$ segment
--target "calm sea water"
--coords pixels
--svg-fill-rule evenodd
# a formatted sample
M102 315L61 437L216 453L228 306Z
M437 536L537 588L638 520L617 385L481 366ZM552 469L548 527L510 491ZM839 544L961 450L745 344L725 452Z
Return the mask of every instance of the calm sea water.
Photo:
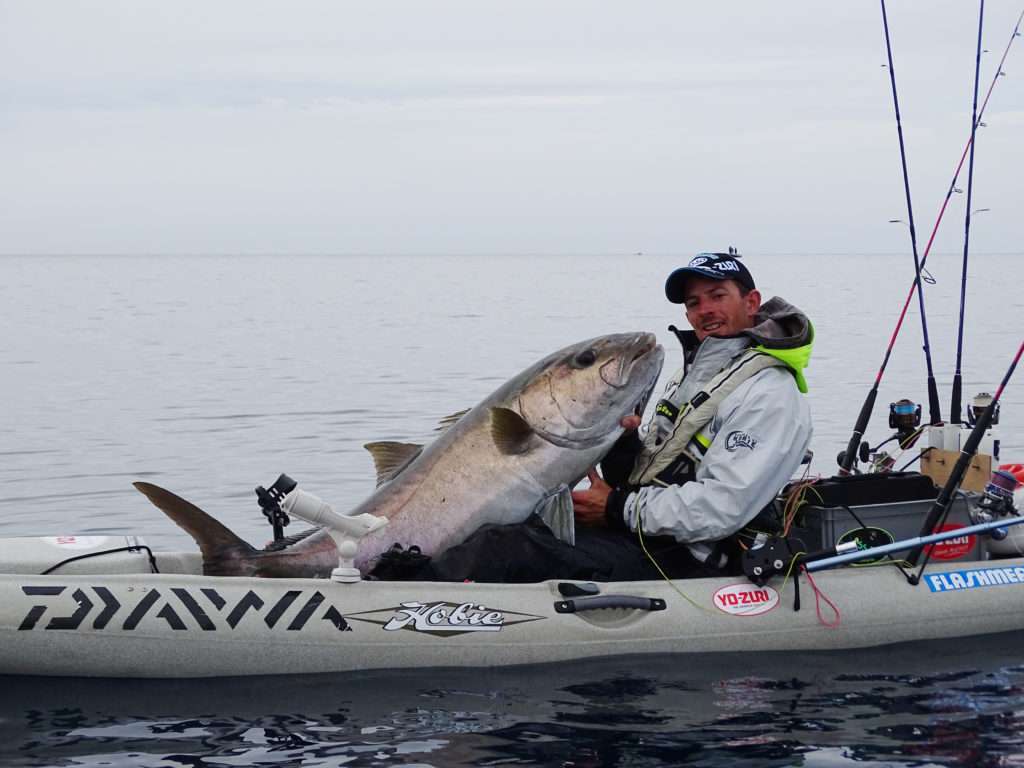
M161 548L194 548L191 540L130 487L142 477L193 500L256 544L270 537L251 490L287 471L306 489L344 509L373 490L372 462L361 446L372 439L428 440L439 418L475 403L512 375L555 348L597 334L633 330L655 330L669 351L666 375L679 357L666 325L684 321L660 291L666 274L685 258L677 255L511 256L504 257L298 256L259 257L0 257L0 364L4 411L0 424L0 536L72 533L132 533ZM986 641L850 655L719 659L649 658L492 673L377 673L317 679L174 683L6 681L0 709L0 764L9 765L606 765L1011 765L1024 763L1019 719L1024 656L1013 637ZM816 324L817 344L809 375L815 427L813 472L830 475L879 363L913 273L908 256L751 255L746 260L766 295L778 294L804 309ZM1024 303L1019 290L1020 255L977 255L971 265L965 345L965 393L995 389L1020 341ZM934 255L929 266L939 282L925 292L934 356L945 411L953 365L960 268L956 257ZM874 443L884 437L887 404L904 396L922 402L925 378L920 323L915 301L887 373L869 433ZM1014 381L1004 395L1001 428L1003 460L1024 461L1024 381Z

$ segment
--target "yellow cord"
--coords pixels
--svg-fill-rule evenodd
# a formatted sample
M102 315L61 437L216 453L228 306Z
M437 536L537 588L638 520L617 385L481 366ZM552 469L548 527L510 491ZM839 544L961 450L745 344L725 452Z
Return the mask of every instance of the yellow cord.
M809 472L810 468L808 464L802 477L792 488L786 499L783 509L783 535L787 535L793 523L800 508L807 503L806 498L808 491L812 492L818 497L819 501L823 501L821 494L813 486L819 478L809 478Z
M806 503L806 497L809 491L817 496L819 501L823 501L821 494L813 485L819 478L808 478L808 470L792 489L785 502L783 515L784 525L784 536L789 530L797 512ZM699 610L711 613L715 612L701 605L684 593L663 570L651 552L647 549L644 539L642 519L642 513L638 512L636 529L640 546L645 555L670 587L685 600ZM783 581L778 591L780 602L785 592L786 586L792 576L800 556L808 553L801 551L792 556ZM887 565L910 565L907 561L882 560L864 564L857 567L869 567Z
M647 548L644 542L642 520L641 513L638 512L637 519L637 533L641 549L662 577L676 593L693 606L699 610L714 614L714 611L701 605L691 598L678 588L674 582L665 573L657 561Z

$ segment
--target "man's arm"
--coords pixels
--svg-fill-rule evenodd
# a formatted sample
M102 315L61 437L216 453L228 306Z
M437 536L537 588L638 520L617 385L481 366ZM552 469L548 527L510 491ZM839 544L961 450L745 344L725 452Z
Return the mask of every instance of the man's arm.
M720 540L742 528L774 497L799 466L811 437L809 409L794 385L790 374L779 369L769 369L743 384L724 401L716 419L719 423L714 440L697 470L695 481L678 486L642 488L619 501L621 512L616 509L616 493L609 498L609 516L614 524L620 520L633 531L642 520L644 534L671 535L683 542Z

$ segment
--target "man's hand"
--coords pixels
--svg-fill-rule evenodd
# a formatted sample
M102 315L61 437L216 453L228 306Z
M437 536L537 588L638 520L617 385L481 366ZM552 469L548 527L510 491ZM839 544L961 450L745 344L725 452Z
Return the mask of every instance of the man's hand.
M589 525L600 526L606 525L605 512L608 497L613 489L598 474L595 467L588 472L588 477L591 487L586 490L572 492L572 497L576 521Z
M638 429L641 424L642 420L641 416L632 414L622 418L620 421L620 425L627 431L632 431Z
M592 468L588 473L590 488L586 490L572 492L575 517L578 522L589 525L600 526L606 525L605 511L608 498L613 488L598 475L596 468ZM620 419L620 424L626 431L632 431L638 429L642 421L641 417L633 413Z

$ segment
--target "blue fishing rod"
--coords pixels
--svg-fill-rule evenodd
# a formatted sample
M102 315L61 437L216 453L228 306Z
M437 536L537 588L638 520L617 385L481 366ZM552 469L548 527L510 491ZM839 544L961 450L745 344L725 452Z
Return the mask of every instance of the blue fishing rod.
M923 343L927 372L927 384L930 424L938 424L942 422L936 381L934 376L924 299L921 283L921 264L918 253L905 146L900 113L887 14L885 0L880 0L885 36L888 63L899 142L909 226L915 274L915 284L918 296L922 327Z
M952 385L950 419L953 424L961 424L962 376L962 361L965 308L970 229L972 206L973 175L976 140L978 97L980 66L980 58L982 50L982 32L984 13L984 0L980 0L978 31L972 114L970 152L968 174L961 286L955 370Z

